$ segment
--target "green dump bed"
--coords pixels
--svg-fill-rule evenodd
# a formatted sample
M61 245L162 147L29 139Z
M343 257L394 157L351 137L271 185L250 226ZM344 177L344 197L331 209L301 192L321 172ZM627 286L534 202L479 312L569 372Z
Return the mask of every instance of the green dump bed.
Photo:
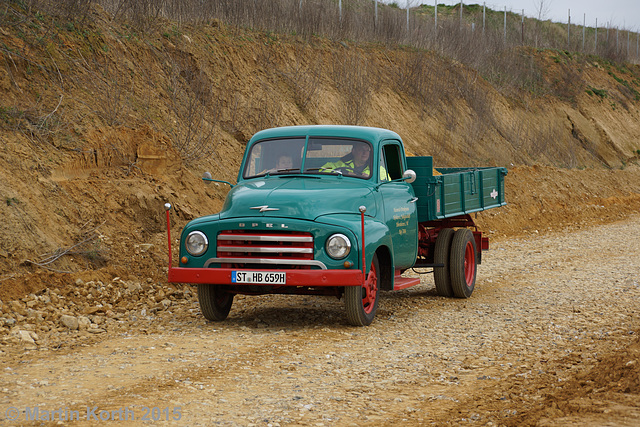
M501 167L453 168L434 168L440 175L434 175L433 159L430 155L423 157L407 157L408 168L416 172L417 178L412 184L415 193L418 198L417 205L419 222L429 221L467 214L505 205L504 190L504 179L508 169Z

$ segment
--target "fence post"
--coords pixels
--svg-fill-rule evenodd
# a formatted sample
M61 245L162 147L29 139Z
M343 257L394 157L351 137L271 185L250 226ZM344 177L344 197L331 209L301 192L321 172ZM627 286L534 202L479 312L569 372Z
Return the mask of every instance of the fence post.
M524 9L522 9L521 22L521 44L524 45Z
M506 45L507 37L507 31L506 27L507 21L507 9L505 5L504 12L504 42Z
M406 25L407 37L409 37L409 10L410 8L409 1L407 1L406 8Z
M570 29L571 21L570 8L568 11L568 20L567 39L567 50L570 50Z
M598 49L597 50L598 40L598 21L596 17L595 30L595 36L594 53L598 54L597 53Z
M342 22L342 0L339 0L338 4L339 8L339 18L341 24Z
M586 51L585 50L585 37L586 19L586 13L584 13L583 16L583 22L582 47L582 52Z
M484 2L483 5L483 21L482 32L484 36L485 30L486 12L486 2Z
M463 1L461 0L460 3L460 28L462 28L463 12Z
M630 36L630 31L627 30L628 37L627 44L627 55L626 53L627 58L626 58L628 61L629 57L629 52Z
M375 15L374 24L375 28L377 28L378 22L378 0L376 0L374 1L375 5L374 10L375 11Z
M434 16L435 24L434 22L436 36L437 36L438 26L438 9L437 0L434 0L435 4L435 11Z

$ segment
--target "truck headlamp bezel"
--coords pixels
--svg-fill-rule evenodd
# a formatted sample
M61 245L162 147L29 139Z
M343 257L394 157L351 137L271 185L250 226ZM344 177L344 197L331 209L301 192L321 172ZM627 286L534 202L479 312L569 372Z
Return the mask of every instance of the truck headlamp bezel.
M330 236L327 240L325 245L325 249L328 255L332 258L337 260L346 258L349 254L351 250L351 243L349 239L345 234L337 233Z
M193 231L188 234L185 240L184 245L187 252L193 256L199 256L203 254L207 251L208 247L208 238L203 232L199 231Z

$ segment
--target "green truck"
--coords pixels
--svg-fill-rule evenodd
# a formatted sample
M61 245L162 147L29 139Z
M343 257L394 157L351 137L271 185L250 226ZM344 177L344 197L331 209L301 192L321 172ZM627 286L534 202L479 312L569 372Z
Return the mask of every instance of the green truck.
M390 130L369 127L316 125L275 128L260 131L248 142L236 184L232 185L220 213L197 218L187 223L181 233L178 267L172 266L170 226L168 230L169 250L169 282L196 284L200 309L206 319L218 322L227 318L235 295L285 294L332 295L344 299L347 321L354 326L370 325L375 316L381 291L401 290L420 283L420 278L401 276L406 269L417 268L433 272L437 294L448 297L469 298L474 290L477 267L489 242L474 224L471 213L505 205L504 180L508 170L500 167L464 168L434 168L432 157L406 157L401 137ZM164 205L169 227L171 204ZM204 181L217 181L205 174Z

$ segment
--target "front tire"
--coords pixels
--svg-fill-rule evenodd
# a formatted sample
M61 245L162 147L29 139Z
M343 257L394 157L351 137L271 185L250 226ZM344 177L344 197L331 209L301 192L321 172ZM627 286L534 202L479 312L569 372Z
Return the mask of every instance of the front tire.
M476 243L472 232L468 229L460 229L455 232L451 247L450 264L451 286L456 297L461 298L469 298L474 290L477 270L477 260Z
M201 312L207 320L214 321L222 321L226 319L230 311L233 301L234 296L233 294L223 290L220 285L198 284L197 289L198 299Z
M379 297L380 281L380 269L377 254L374 254L370 269L365 282L364 286L351 286L345 287L345 302L347 318L348 322L354 326L367 326L371 324L375 316L377 309Z

